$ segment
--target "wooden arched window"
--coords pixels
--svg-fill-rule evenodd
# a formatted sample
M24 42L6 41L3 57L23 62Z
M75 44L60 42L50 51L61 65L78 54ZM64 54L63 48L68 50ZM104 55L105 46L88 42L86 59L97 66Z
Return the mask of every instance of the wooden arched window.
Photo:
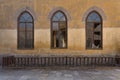
M67 18L65 14L61 11L58 11L54 13L51 19L51 47L54 48L67 48Z
M89 49L101 49L102 47L102 18L99 13L98 13L95 11L92 12L88 14L90 15L87 16L86 23L86 48Z
M25 11L23 13L22 12L18 18L18 49L33 49L34 47L34 20L32 16L29 12Z

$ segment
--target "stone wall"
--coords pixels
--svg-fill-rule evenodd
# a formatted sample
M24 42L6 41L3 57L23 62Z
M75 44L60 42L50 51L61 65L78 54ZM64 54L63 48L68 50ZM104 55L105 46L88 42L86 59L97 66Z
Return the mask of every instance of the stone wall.
M119 4L120 6L120 1L118 0L114 1L114 0L105 1L105 0L66 0L63 1L59 0L11 0L13 1L5 0L0 0L0 47L0 53L2 54L6 53L7 54L14 53L23 54L27 53L36 54L43 54L44 52L47 54L51 53L52 54L60 54L64 53L64 54L68 53L75 54L104 54L102 53L107 54L120 53L120 22L119 24L120 16L120 10ZM103 21L103 49L101 50L86 50L86 40L85 23L85 19L88 13L93 10L99 12L102 17ZM18 50L17 47L17 19L21 12L25 11L25 10L29 11L32 15L33 16L35 21L34 30L34 37L35 41L34 42L35 46L34 50ZM66 49L60 49L54 50L50 48L51 43L50 26L51 28L50 20L53 13L57 11L57 10L61 10L62 11L66 14L68 21L68 48ZM73 51L73 53L70 52Z

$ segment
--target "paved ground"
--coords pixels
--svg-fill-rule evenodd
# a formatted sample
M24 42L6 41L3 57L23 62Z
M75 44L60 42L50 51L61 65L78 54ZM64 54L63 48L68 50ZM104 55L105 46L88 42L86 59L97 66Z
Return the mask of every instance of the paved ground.
M45 68L33 69L0 69L0 80L120 80L120 68L118 67L98 67L100 68L96 67L98 68L51 68L53 69L49 68Z

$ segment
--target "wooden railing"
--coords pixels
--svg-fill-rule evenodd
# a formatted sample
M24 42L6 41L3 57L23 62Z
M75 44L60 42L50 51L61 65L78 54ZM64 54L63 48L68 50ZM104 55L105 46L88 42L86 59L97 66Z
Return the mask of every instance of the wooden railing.
M2 64L3 68L8 67L16 67L14 68L22 67L20 68L25 67L36 67L51 66L115 66L116 64L120 64L120 59L119 57L115 58L117 57L87 57L71 56L73 57L68 56L64 56L58 57L59 56L55 57L19 57L9 56L7 57L3 57L3 61L2 59L3 63Z

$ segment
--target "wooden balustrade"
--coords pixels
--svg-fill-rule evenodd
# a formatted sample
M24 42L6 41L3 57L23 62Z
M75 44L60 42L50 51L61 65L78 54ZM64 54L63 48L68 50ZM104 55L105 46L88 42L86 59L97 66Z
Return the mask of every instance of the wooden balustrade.
M2 64L3 68L6 67L17 67L15 68L19 67L23 68L21 67L37 67L52 66L113 66L117 64L120 64L120 59L119 57L115 58L117 57L89 57L73 56L64 56L60 57L56 56L52 57L19 57L10 56L6 57L3 57L3 62Z

